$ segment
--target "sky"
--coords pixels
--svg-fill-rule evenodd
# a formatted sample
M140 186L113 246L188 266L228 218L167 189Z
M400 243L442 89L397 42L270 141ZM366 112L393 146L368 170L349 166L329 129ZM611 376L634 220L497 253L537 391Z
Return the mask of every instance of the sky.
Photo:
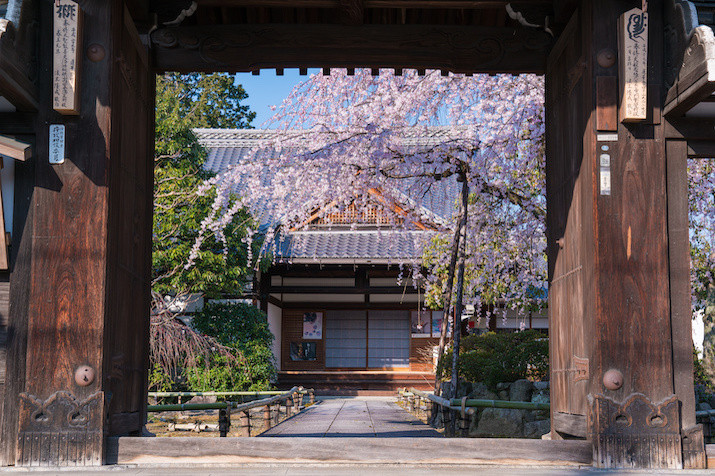
M235 75L236 83L241 84L249 95L248 99L241 103L247 105L257 114L252 124L257 128L261 128L263 123L269 119L274 113L270 110L270 105L279 105L288 95L294 86L308 79L309 76L299 76L299 69L286 69L283 76L277 76L274 70L263 70L260 75L255 76L250 73L238 73ZM308 75L321 71L318 69L312 69L308 70Z

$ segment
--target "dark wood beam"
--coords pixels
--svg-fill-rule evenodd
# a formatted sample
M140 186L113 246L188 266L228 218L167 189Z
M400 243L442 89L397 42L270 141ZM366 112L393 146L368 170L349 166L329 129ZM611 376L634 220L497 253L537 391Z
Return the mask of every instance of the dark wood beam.
M416 310L418 305L416 302L406 303L374 303L364 302L342 303L327 303L320 300L315 302L283 302L279 305L282 309L305 310L325 309L330 310L361 310L368 309L391 310Z
M691 140L687 141L687 154L689 158L703 158L708 159L715 158L715 140Z
M341 23L348 25L359 25L363 24L364 14L365 0L339 0L340 8L340 13Z
M7 20L0 19L0 26L5 31L0 31L0 96L3 96L19 110L34 111L38 109L38 95L37 86L33 81L32 68L37 64L33 64L36 60L30 51L32 46L29 41L21 42L12 23Z
M35 130L34 126L35 114L33 113L21 112L0 112L0 133L8 135L35 135Z
M390 8L433 9L480 9L503 8L514 1L508 0L364 0L364 8ZM195 0L199 7L243 7L300 8L339 8L342 0L294 0L290 2L283 0ZM521 0L519 4L551 5L554 0Z
M690 118L686 117L680 117L676 118L668 118L665 122L665 132L666 138L671 139L700 140L712 140L715 135L715 119Z
M299 294L303 293L308 294L417 294L417 291L411 286L404 287L400 286L372 287L366 287L348 286L344 287L312 286L271 286L268 292L271 294Z
M547 55L553 40L547 33L534 29L463 26L387 25L344 26L340 25L290 25L266 24L262 25L222 25L163 28L151 34L156 70L181 72L204 71L248 72L263 68L318 68L322 67L345 68L363 67L374 68L424 68L448 70L457 73L544 73Z

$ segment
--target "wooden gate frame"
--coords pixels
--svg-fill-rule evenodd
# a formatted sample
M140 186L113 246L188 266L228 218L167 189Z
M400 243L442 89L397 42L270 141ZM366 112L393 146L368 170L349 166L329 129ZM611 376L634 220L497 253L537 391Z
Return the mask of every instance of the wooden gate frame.
M298 66L276 41L260 44L264 57L252 60L227 27L214 29L234 58L248 58L245 63L231 64L231 55L207 57L195 46L209 30L163 28L151 37L153 56L148 56L123 0L84 0L85 28L82 48L89 52L83 62L80 116L61 116L52 111L50 99L50 28L40 28L40 67L35 124L37 161L19 175L27 193L16 207L26 219L15 237L12 262L10 361L2 427L3 464L88 465L103 463L107 435L140 434L145 419L148 334L133 331L148 328L151 201L153 68L229 70ZM584 397L569 403L570 427L594 440L594 464L605 467L704 467L704 448L694 418L689 340L689 292L686 268L687 195L683 195L685 157L713 139L713 129L703 130L701 136L686 134L663 116L663 36L650 35L650 117L641 125L614 125L613 191L609 198L598 194L599 114L603 105L617 108L605 77L614 77L613 65L598 57L605 50L616 51L616 18L635 5L627 0L563 2L579 10L570 27L581 43L581 52L565 67L547 76L547 83L571 91L579 87L582 110L564 109L566 131L549 130L547 161L557 170L582 177L579 205L562 200L563 210L553 210L554 188L550 193L549 243L550 279L554 279L552 264L572 245L586 250L578 262L568 263L564 272L582 275L581 302L552 308L552 341L558 341L570 324L561 318L568 313L581 316L582 332L592 340L562 368L555 365L552 345L552 371L570 372L562 394L552 395L553 408L559 408L582 385ZM465 33L445 27L436 33L428 66L443 60L443 68L472 73L469 63L483 58L460 56L458 63L439 53L453 43L442 38ZM68 162L56 169L47 164L49 123L67 126ZM321 63L321 51L330 51L332 61L346 61L335 66L361 66L358 59L341 60L342 51L321 38L309 62ZM651 1L650 31L663 31L662 3ZM557 132L575 137L575 149L560 152L553 142ZM582 220L562 235L553 212L564 213L563 224L568 226L570 209ZM523 45L534 40L543 53L543 34L521 29L518 40ZM343 28L321 27L345 45L354 45L356 37L343 37ZM50 3L38 3L40 26L51 23ZM393 51L375 61L395 61L399 67L412 67L410 56L397 60ZM554 414L552 437L564 435L564 417ZM365 39L374 49L392 33L377 29L382 37ZM533 57L519 56L521 70L533 70ZM566 291L551 291L550 300L561 299ZM609 380L619 388L608 391L603 379ZM34 94L18 95L31 103ZM295 27L292 36L306 28ZM493 38L505 33L490 31Z

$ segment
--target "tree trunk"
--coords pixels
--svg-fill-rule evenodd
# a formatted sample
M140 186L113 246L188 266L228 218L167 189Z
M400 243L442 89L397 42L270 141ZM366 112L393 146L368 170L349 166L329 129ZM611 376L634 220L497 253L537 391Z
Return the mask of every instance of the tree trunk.
M708 288L703 319L704 325L703 360L703 366L710 379L715 383L715 284L710 284Z
M451 254L445 291L443 317L440 330L440 337L438 353L438 362L441 362L444 353L449 325L449 317L451 313L452 292L454 283L455 271L457 264L460 240L462 232L461 230L463 219L466 215L462 206L463 201L460 194L460 204L458 224L455 230L451 248ZM435 377L435 395L441 395L441 387L442 367L438 365ZM464 186L461 192L464 193Z
M459 244L459 260L457 276L457 291L455 303L455 309L452 332L453 337L452 372L451 379L452 397L457 398L458 386L459 382L458 375L458 365L459 349L461 333L461 316L463 307L462 303L464 283L464 275L466 248L466 238L468 207L468 200L469 190L468 183L465 177L463 182L461 196L462 201L461 208L462 215L460 228L461 232L461 236Z

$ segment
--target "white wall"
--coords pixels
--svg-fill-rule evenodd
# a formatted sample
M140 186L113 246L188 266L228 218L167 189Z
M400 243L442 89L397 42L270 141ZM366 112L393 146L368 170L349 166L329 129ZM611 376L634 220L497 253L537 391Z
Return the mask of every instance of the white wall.
M281 336L282 314L281 308L269 302L267 310L267 319L270 331L271 331L275 338L273 342L273 352L278 370L280 370L281 362Z

